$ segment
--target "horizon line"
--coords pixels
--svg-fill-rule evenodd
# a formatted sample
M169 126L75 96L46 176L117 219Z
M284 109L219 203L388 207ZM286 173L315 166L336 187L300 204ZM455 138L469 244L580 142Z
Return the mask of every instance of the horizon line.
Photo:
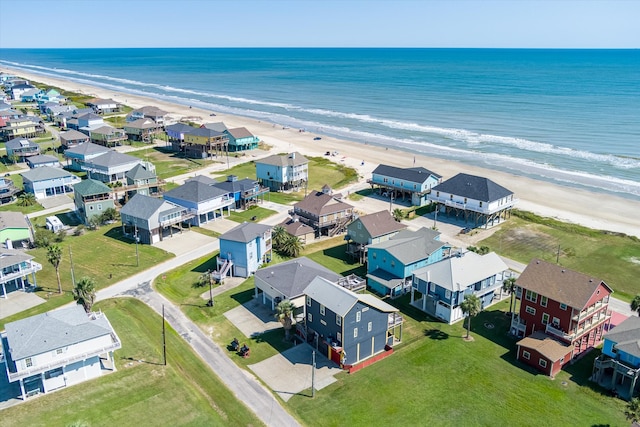
M80 49L409 49L413 49L418 50L425 49L431 49L435 50L440 49L491 50L591 50L640 50L640 47L465 47L461 46L447 47L391 46L111 46L89 47L6 47L0 46L0 50L15 50L38 49L46 50L51 49L67 49L71 50Z

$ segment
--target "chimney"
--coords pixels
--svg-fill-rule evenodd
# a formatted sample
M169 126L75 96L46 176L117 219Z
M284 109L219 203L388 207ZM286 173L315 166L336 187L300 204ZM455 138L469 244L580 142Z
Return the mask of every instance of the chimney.
M238 178L236 175L229 175L227 178L227 182L236 182Z
M295 159L295 154L297 153L293 152L291 154L290 152L289 158L294 159Z

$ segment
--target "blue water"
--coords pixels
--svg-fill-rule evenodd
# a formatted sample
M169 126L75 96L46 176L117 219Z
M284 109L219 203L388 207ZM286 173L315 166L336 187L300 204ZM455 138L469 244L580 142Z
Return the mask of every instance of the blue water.
M8 49L1 49L0 64L113 89L244 116L352 140L388 146L541 179L563 185L640 199L640 50L421 49Z

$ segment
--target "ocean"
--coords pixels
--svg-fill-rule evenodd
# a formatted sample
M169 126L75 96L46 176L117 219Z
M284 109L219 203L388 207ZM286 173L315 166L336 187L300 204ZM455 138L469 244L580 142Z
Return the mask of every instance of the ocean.
M243 116L336 137L390 147L539 179L563 185L640 200L640 50L460 49L398 49L172 48L146 49L0 49L0 64L44 75L59 77L110 89ZM412 154L407 156L407 168L413 165Z

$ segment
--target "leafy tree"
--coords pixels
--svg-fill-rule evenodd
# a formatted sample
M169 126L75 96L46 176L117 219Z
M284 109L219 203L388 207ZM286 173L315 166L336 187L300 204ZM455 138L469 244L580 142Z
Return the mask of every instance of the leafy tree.
M20 158L17 154L10 154L12 155L8 156L9 161L14 164L18 163L18 162Z
M509 277L503 281L503 290L510 293L510 308L509 312L512 313L514 309L513 304L514 304L514 300L516 288L516 279L512 277Z
M285 239L287 238L288 234L285 228L279 225L275 226L272 230L272 241L274 249L275 249L280 252L280 249Z
M211 283L212 279L212 276L210 271L209 271L202 273L198 278L198 279L196 283L196 287L203 287L207 286Z
M34 194L33 193L23 192L18 198L17 204L20 206L25 207L31 206L36 204L37 200Z
M627 403L627 407L625 411L625 415L628 421L636 422L640 420L640 398L633 398Z
M632 310L638 312L639 316L640 314L640 294L636 295L632 301L631 300L630 306Z
M285 331L285 340L289 341L290 332L293 322L292 316L295 309L294 305L291 301L287 300L281 300L276 307L276 312L275 316L277 320L281 322Z
M101 214L100 219L101 223L106 223L112 221L117 221L120 219L120 215L118 211L116 209L112 208L108 208Z
M298 237L291 235L287 235L287 236L283 243L281 247L281 252L286 255L294 258L298 257L304 248L303 244Z
M92 278L86 277L82 277L80 281L77 283L72 291L74 299L78 303L76 304L82 305L86 312L89 313L93 304L94 304L96 296L96 286L95 282Z
M470 327L471 317L476 316L481 310L481 301L475 294L465 295L464 301L460 305L462 312L467 315L468 319L467 326L467 333L466 338L469 338L470 334Z
M394 219L398 222L400 222L404 217L405 216L403 211L401 209L397 208L395 210L394 208L392 215Z
M55 242L59 243L63 242L67 235L66 231L62 229L56 233L54 238Z
M59 267L62 257L62 253L61 248L57 245L50 245L47 249L47 259L51 265L55 268L58 285L58 293L62 294L62 287L59 272Z
M87 225L90 230L96 230L100 225L100 218L99 220L98 216L94 215L89 218L87 222Z
M39 248L42 248L50 246L56 240L56 236L54 232L48 229L44 228L36 228L34 235L34 245Z

